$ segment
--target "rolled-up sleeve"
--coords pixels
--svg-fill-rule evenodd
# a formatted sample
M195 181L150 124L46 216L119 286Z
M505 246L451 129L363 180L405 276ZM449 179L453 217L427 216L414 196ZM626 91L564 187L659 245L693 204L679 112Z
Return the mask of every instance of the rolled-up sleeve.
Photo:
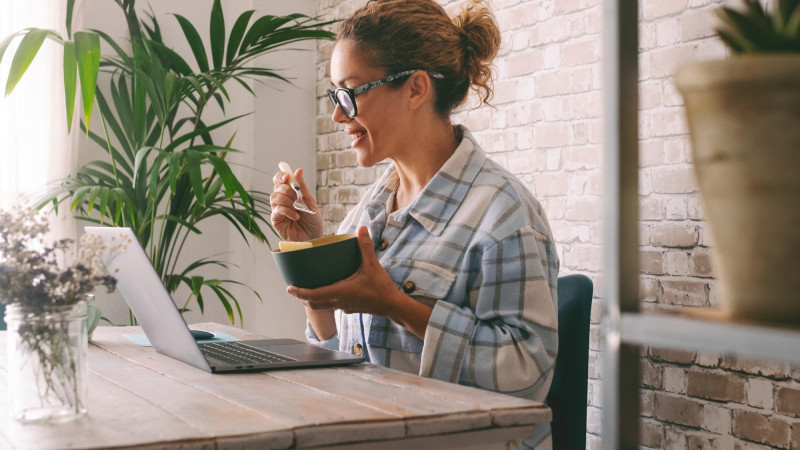
M435 304L426 331L420 375L528 397L544 397L548 391L558 345L557 332L557 311L555 306L553 266L557 266L554 244L546 236L527 226L488 247L474 261L478 273L469 293L469 305L458 305L442 300Z
M307 325L306 327L305 334L307 341L311 344L331 350L339 350L340 342L338 336L338 332L330 338L326 340L320 340L313 330L309 321L307 321Z

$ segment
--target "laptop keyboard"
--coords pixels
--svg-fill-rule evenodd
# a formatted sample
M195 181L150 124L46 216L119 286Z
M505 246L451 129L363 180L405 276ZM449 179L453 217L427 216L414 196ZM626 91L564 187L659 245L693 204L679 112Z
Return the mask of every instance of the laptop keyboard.
M199 345L202 352L207 358L212 358L233 365L249 365L275 363L297 361L295 359L237 342L224 342L220 343L207 343Z

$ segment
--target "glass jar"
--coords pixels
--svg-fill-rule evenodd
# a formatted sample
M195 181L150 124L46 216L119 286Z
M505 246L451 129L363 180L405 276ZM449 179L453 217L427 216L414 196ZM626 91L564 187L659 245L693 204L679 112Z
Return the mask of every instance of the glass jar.
M87 390L87 311L85 302L81 301L74 305L39 308L28 308L15 304L7 305L5 320L8 326L7 339L7 358L9 405L11 416L22 422L63 422L78 419L86 414Z

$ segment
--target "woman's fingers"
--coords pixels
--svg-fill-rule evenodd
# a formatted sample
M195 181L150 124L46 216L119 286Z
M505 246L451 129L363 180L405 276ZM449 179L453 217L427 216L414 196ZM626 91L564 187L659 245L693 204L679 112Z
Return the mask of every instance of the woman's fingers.
M366 226L362 226L357 229L357 240L360 250L362 258L362 266L367 263L377 262L377 256L374 248L374 244L369 234L369 232Z
M317 205L315 200L314 193L309 190L304 180L304 169L300 168L296 170L295 177L301 187L301 191L303 195L303 199L307 206L311 207L316 210Z

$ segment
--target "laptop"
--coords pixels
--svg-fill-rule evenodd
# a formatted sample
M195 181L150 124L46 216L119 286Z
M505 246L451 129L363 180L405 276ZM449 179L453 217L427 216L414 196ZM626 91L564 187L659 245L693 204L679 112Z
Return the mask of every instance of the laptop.
M365 358L342 352L329 350L292 339L269 339L197 343L186 323L131 229L118 227L84 227L87 234L102 238L107 248L118 248L100 255L107 269L117 280L117 287L138 320L149 341L158 352L198 368L212 373L257 371L273 369L321 367L359 363ZM121 242L128 242L125 246L119 248Z

